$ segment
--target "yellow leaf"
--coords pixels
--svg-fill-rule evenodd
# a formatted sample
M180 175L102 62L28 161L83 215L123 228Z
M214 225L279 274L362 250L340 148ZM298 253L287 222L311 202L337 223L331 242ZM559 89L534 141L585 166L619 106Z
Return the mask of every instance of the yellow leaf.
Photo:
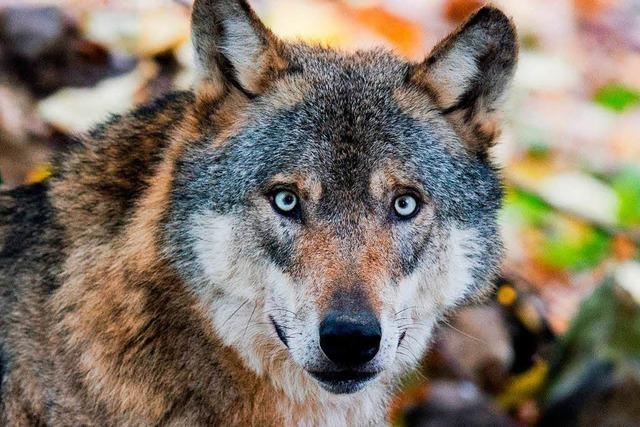
M516 300L518 295L516 291L512 286L508 285L503 285L498 289L497 294L497 299L500 304L506 306L511 306Z
M525 372L512 378L506 388L497 398L498 404L505 410L511 410L517 408L519 405L535 396L539 391L543 385L549 369L547 363L543 361L537 361L532 368Z
M46 164L40 164L28 173L25 180L27 184L33 184L41 182L47 179L51 174L50 165Z

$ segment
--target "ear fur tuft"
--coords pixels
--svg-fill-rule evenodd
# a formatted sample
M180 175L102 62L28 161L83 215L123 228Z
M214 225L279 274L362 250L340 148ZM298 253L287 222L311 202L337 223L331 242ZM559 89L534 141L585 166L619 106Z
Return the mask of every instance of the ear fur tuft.
M518 50L517 34L511 20L495 7L485 6L475 13L453 33L436 46L425 61L412 67L410 80L428 90L444 113L450 116L456 124L473 151L484 152L490 147L499 133L497 114L502 105L516 67Z
M278 68L285 68L285 62L279 53L280 42L262 23L245 0L196 0L193 7L192 18L192 42L194 46L199 67L205 79L222 81L232 84L250 97L257 95L263 91Z

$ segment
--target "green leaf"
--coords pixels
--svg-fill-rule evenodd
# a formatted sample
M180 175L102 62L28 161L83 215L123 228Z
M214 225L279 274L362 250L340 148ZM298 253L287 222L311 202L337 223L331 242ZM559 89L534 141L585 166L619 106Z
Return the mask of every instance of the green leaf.
M618 220L622 225L629 226L640 225L640 167L634 166L630 166L617 173L612 180L612 186L619 198L620 202L618 210Z
M608 255L610 250L610 237L605 233L590 227L584 227L584 231L576 235L572 232L566 232L561 224L556 227L552 227L548 232L548 236L541 249L544 262L552 267L577 271L585 270L596 266L602 262Z
M536 253L539 259L547 265L554 268L580 271L594 267L601 263L609 255L611 246L611 237L605 232L597 229L585 222L561 214L556 211L545 201L533 193L519 189L509 189L501 216L501 220L508 221L514 221L522 226L538 229L544 236L540 246L531 249Z
M551 153L551 149L549 145L539 141L531 143L527 148L528 155L537 159L544 159L548 158Z
M613 84L602 87L600 90L598 90L594 97L594 101L607 108L617 112L621 112L640 103L640 92L626 86L618 84Z
M518 189L510 189L505 200L504 209L518 217L525 225L534 226L543 226L548 220L549 216L553 214L553 210L543 199L532 193Z

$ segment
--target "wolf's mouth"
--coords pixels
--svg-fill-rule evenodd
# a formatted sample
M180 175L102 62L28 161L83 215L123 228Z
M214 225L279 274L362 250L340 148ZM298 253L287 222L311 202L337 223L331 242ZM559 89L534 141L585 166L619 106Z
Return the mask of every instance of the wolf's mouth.
M279 338L288 349L288 341L286 335L283 330L281 326L276 322L272 316L268 316Z
M309 374L314 378L319 381L324 388L333 393L340 394L344 394L353 393L362 389L367 382L377 376L379 372L361 372L349 370L344 371L331 371L317 372L309 371Z

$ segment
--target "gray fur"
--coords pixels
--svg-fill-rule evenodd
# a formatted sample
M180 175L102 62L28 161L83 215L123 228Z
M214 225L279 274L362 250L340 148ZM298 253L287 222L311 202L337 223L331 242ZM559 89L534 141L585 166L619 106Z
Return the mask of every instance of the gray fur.
M247 198L264 189L265 182L277 173L299 171L317 175L324 186L326 195L316 213L318 217L346 230L358 228L358 221L350 223L343 215L356 212L363 218L375 214L384 219L386 207L374 206L366 188L374 171L389 160L397 160L419 182L437 207L437 220L444 229L453 221L464 227L478 228L485 240L486 253L480 255L476 273L478 282L484 284L495 270L500 253L495 218L503 194L496 169L487 158L463 150L451 151L450 146L463 146L464 142L455 134L435 103L429 107L436 113L427 124L405 114L393 99L394 90L405 86L409 66L388 52L376 51L345 55L324 49L292 46L290 56L299 59L296 66L314 89L303 102L285 110L268 111L271 93L265 93L249 106L249 125L220 148L215 148L209 139L201 140L179 164L174 189L174 221L169 222L174 238L184 237L185 219L195 212L210 210L222 214L235 213L241 215L248 207ZM410 250L406 254L407 261L420 256ZM269 252L281 255L283 248L279 247ZM265 248L274 243L268 237ZM415 235L416 244L424 236Z

